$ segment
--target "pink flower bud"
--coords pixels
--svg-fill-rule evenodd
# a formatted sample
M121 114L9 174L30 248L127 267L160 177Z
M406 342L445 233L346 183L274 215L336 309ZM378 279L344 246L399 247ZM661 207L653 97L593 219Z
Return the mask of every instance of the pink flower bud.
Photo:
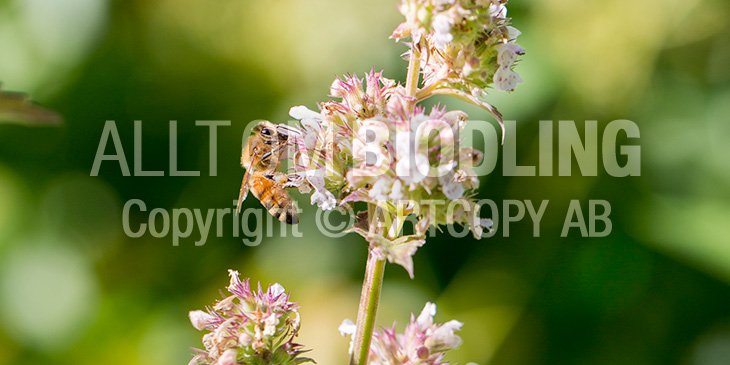
M198 330L202 330L207 328L213 321L215 317L205 312L200 310L190 311L189 316L191 322L194 328Z
M228 349L222 354L218 360L218 364L221 365L236 365L237 361L238 351L234 349Z

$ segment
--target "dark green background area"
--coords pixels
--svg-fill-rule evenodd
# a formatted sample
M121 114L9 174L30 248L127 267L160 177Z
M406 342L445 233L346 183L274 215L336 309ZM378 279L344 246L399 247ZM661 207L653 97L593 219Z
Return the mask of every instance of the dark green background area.
M0 364L181 364L190 360L189 347L199 347L202 334L189 325L186 312L213 304L228 281L229 267L265 285L279 281L302 306L303 328L300 340L322 365L346 362L348 341L336 332L343 318L355 318L367 247L358 235L328 238L315 230L316 212L305 195L293 194L304 209L299 229L304 237L277 234L252 248L233 235L230 216L225 220L223 238L211 233L205 245L196 248L198 230L174 248L171 238L129 238L122 232L122 206L130 199L143 199L149 211L132 214L133 225L147 220L150 208L231 209L244 173L238 162L245 125L258 118L285 123L290 106L303 105L316 110L316 102L325 100L334 75L384 69L384 76L404 81L406 64L399 56L406 48L386 38L401 20L394 1L352 2L243 1L112 1L66 0L58 2L0 0L0 76L4 90L23 91L63 116L65 123L55 128L0 124ZM517 41L528 51L516 68L525 81L511 95L492 90L488 99L509 119L517 120L518 164L538 165L538 121L555 121L555 176L557 172L557 120L575 120L581 131L584 120L598 120L599 134L612 119L631 119L641 128L639 141L619 137L619 145L641 145L641 177L608 177L599 160L599 176L503 177L501 159L493 173L481 179L480 199L550 200L537 238L527 218L510 226L510 235L479 240L438 234L416 253L414 281L401 267L388 264L378 325L403 324L428 301L438 304L437 321L464 321L462 348L447 357L455 363L506 364L726 364L730 362L730 111L730 6L721 0L563 1L515 1L507 6L514 25L524 33ZM177 120L179 169L201 171L201 177L123 177L116 163L104 162L97 177L88 176L106 120L115 120L131 169L134 120L142 120L143 169L169 171L169 120ZM612 233L605 238L582 238L575 229L566 238L560 236L570 200L601 199L611 203ZM208 176L208 128L194 126L196 120L231 120L231 127L219 127L217 176ZM489 119L485 112L446 98L427 102L466 110L473 119ZM243 208L260 208L259 202L249 197Z

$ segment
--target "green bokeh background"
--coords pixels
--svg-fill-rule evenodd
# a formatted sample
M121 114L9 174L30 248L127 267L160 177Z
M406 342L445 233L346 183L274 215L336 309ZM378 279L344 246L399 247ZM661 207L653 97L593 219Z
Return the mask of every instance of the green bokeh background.
M256 248L243 245L226 219L224 235L195 248L196 231L174 248L170 238L128 238L122 231L122 205L130 199L143 199L149 208L231 208L243 171L238 164L244 126L255 118L286 122L290 106L324 101L334 74L384 69L387 77L405 80L404 47L386 38L401 19L392 0L357 1L143 0L0 0L0 76L4 90L24 91L65 117L61 127L34 128L0 124L0 364L185 364L190 358L189 346L199 347L201 334L188 324L187 311L211 305L227 282L227 268L265 283L281 282L302 305L303 328L300 340L321 364L345 364L348 341L335 330L343 318L355 318L366 253L365 243L356 235L328 239L314 228L316 212L301 195L303 238L268 237ZM594 0L513 1L508 8L527 54L517 68L525 82L512 95L493 91L489 99L509 119L518 120L518 163L537 165L539 120L598 120L600 130L614 119L631 119L641 127L640 141L618 141L642 146L641 177L503 177L500 163L494 173L482 179L481 198L551 200L536 239L529 219L511 225L509 237L452 239L447 233L432 239L415 255L415 281L400 267L388 265L378 324L403 323L427 301L438 303L437 321L464 321L462 348L448 355L453 362L492 364L730 364L730 50L730 3L723 0L643 0L632 2ZM169 171L169 120L177 120L180 169L202 171L201 177L124 177L114 163L104 163L97 178L89 175L105 120L115 120L131 167L134 119L143 121L143 169ZM604 238L559 237L570 199L604 199L611 203L612 234ZM217 176L208 176L208 133L195 120L231 120L233 125L219 129ZM483 111L443 98L452 108L464 108L475 119L488 119ZM256 199L248 199L244 207L259 207ZM148 214L134 214L133 222L143 221Z

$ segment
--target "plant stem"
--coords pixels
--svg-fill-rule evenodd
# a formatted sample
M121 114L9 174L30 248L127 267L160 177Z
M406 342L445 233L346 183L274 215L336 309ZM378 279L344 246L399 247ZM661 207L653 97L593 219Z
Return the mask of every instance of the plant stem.
M409 111L413 111L417 100L416 96L418 91L418 84L420 73L420 43L414 43L411 48L407 73L406 86L406 95L414 99L408 102L409 107Z
M384 276L385 260L374 253L372 245L369 250L365 274L358 311L357 328L355 335L354 351L350 363L352 365L366 365L368 357L372 335L375 323L375 319ZM411 50L407 72L406 87L406 96L411 97L408 101L408 111L412 113L418 100L417 96L420 73L420 43L413 43ZM371 225L376 224L375 205L368 204L368 216L371 221ZM390 229L383 229L380 234L389 234Z
M380 258L372 252L374 248L370 247L366 267L366 271L362 289L357 321L357 328L353 356L350 363L358 365L366 365L373 331L375 323L375 319L383 280L385 265L385 260Z

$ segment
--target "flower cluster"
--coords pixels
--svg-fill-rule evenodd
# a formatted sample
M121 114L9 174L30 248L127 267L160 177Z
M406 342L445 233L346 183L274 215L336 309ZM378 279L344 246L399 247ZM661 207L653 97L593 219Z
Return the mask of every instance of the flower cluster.
M367 221L352 229L366 238L382 257L401 265L413 276L411 255L423 244L428 227L449 224L462 224L470 227L476 237L480 239L484 228L491 228L491 220L479 218L476 200L472 197L480 182L472 168L482 160L482 153L469 147L461 147L459 136L466 124L467 116L463 111L448 111L436 106L428 114L420 106L408 111L401 86L371 70L366 76L366 88L361 80L353 76L335 80L330 93L341 100L322 103L319 114L300 105L291 109L290 116L300 120L300 127L288 129L294 151L290 154L295 172L304 178L298 188L303 192L314 190L311 196L311 202L326 210L356 202L367 202L378 209L371 211ZM398 236L405 221L411 215L416 218L413 235ZM444 209L448 202L456 202L451 210ZM374 218L378 220L378 224L371 224Z
M416 105L420 101L437 94L452 95L486 109L502 124L499 112L483 100L484 89L493 85L498 89L512 91L521 80L513 67L524 50L513 42L520 32L509 25L504 0L403 0L400 9L407 19L392 34L396 39L410 37L409 74L405 87L373 70L362 80L352 75L335 79L330 88L331 100L321 103L317 112L302 106L293 107L289 114L300 122L296 128L283 128L293 150L287 154L295 175L290 186L297 186L302 193L312 192L310 202L325 210L352 206L356 202L368 203L368 214L358 214L359 222L352 230L366 238L377 256L401 265L413 276L412 255L424 243L427 230L447 224L461 224L469 227L476 238L481 238L483 231L491 228L492 220L480 218L474 196L480 183L472 168L482 160L482 152L461 146L460 134L466 125L467 114L435 107L429 112ZM404 221L415 216L413 234L401 235ZM423 87L418 87L418 73L423 72ZM456 209L443 209L447 205Z
M216 305L206 311L192 311L188 314L195 329L211 331L202 337L205 350L193 349L196 353L189 364L210 364L223 365L254 364L261 365L276 364L293 365L311 361L311 359L299 356L303 353L302 346L293 342L300 326L300 319L296 303L289 302L289 296L280 284L273 284L264 292L259 285L258 291L251 290L248 279L241 281L237 271L229 270L231 281L227 289L232 295L218 301Z
M492 85L499 90L512 91L522 80L512 69L517 56L524 54L524 49L513 43L521 33L509 24L510 20L507 16L506 0L404 0L399 8L407 20L399 25L391 36L397 39L411 37L409 58L412 54L420 57L424 78L425 88L455 88L477 97L482 96L484 89Z
M427 303L417 319L412 313L410 323L408 323L403 334L396 333L395 322L391 328L383 328L374 333L368 356L368 364L377 365L391 365L410 364L437 365L444 364L443 359L444 353L449 350L458 348L461 344L461 338L454 333L462 328L462 322L452 320L443 324L435 324L433 318L436 312L436 306L432 303ZM350 319L343 321L339 328L342 335L355 335L355 325Z

